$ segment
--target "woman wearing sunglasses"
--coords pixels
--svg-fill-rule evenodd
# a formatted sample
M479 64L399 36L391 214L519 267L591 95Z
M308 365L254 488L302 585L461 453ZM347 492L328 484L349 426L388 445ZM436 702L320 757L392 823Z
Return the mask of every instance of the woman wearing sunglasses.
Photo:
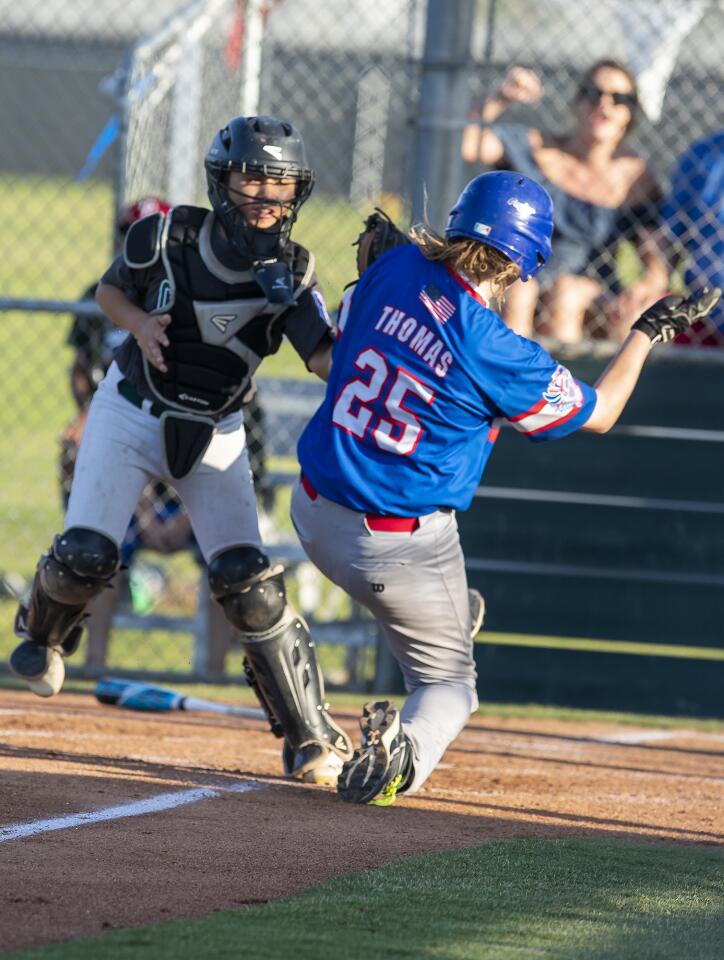
M554 199L556 227L553 256L534 283L516 284L508 293L504 319L518 333L530 337L535 328L564 342L577 342L582 338L586 321L590 319L592 332L621 339L639 314L668 289L667 267L652 239L661 192L646 162L623 144L636 119L638 99L634 77L621 63L608 59L595 63L580 79L572 110L572 124L567 132L552 133L518 124L496 122L511 104L536 104L543 96L543 87L534 71L517 66L509 70L499 88L464 130L461 153L465 161L516 170L541 182ZM643 274L627 291L621 291L616 275L614 249L621 239L632 239L642 262Z

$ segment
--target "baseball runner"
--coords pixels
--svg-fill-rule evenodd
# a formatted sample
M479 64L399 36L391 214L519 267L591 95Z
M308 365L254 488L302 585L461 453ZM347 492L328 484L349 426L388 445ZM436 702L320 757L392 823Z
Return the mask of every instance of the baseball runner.
M719 298L718 290L687 300L676 295L659 301L642 315L594 388L577 380L538 345L511 332L492 305L519 276L526 282L550 257L554 210L548 193L532 179L503 170L482 175L468 183L450 214L444 237L423 226L412 231L412 244L393 236L390 249L368 268L343 302L326 397L302 435L298 449L302 475L292 494L292 517L303 547L319 569L375 615L401 668L409 695L400 712L389 700L366 704L361 720L361 746L343 767L337 790L344 801L389 806L398 793L418 791L477 706L466 576L455 513L469 506L503 419L532 440L554 440L581 428L602 434L616 422L636 383L649 350L707 314Z
M139 220L128 229L123 250L101 279L96 300L113 323L129 332L92 402L78 458L63 531L40 559L28 601L19 606L15 627L21 642L11 656L11 667L39 696L59 693L64 677L63 659L77 649L87 604L107 587L119 566L119 547L142 489L152 477L169 482L184 501L208 569L210 588L232 625L242 631L248 675L276 735L284 738L283 761L286 774L314 783L333 783L352 750L348 737L329 716L316 655L306 624L286 600L282 566L272 566L262 548L241 411L252 377L264 357L277 351L285 334L310 370L326 378L332 338L311 252L290 240L291 228L315 181L300 134L289 122L263 116L234 118L215 137L204 160L212 210L183 205Z

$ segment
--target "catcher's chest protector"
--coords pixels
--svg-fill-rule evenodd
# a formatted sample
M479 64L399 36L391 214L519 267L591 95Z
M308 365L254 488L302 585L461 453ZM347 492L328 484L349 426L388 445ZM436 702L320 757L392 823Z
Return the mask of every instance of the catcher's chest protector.
M146 377L157 399L174 409L216 418L238 407L237 401L248 391L251 378L264 356L276 352L281 342L283 327L282 315L290 306L269 303L248 270L232 270L219 261L211 248L212 213L202 208L184 206L175 208L164 218L160 218L156 243L156 259L160 258L167 276L160 288L156 312L171 313L172 321L165 332L171 344L163 350L168 373L161 373L144 360ZM296 258L294 299L308 286L313 270L311 258L303 248L290 244ZM147 242L154 242L153 228L149 226ZM128 263L130 250L127 244L126 257Z

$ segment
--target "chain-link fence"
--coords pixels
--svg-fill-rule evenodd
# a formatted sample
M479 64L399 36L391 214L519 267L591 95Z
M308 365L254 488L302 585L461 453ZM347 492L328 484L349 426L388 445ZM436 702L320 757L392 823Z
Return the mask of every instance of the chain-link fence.
M150 196L166 203L207 203L203 157L215 132L233 115L263 113L292 118L302 131L317 174L317 185L294 234L315 253L323 287L331 304L354 272L353 240L361 214L383 199L399 216L410 162L410 118L414 97L416 3L402 0L384 5L342 4L216 0L148 4L132 0L122 8L106 3L49 4L26 6L21 15L12 4L0 3L0 67L6 79L0 101L10 135L1 148L4 211L14 236L4 252L0 296L23 309L1 314L3 379L8 393L1 441L10 479L3 491L4 536L0 562L4 599L0 599L5 640L0 642L0 660L12 649L12 619L17 598L29 584L37 558L61 524L89 399L111 358L119 333L93 311L92 288L119 245L118 223L151 211L154 203L133 204ZM240 655L217 605L209 601L203 567L183 505L169 487L154 482L145 489L122 547L124 566L115 587L95 602L81 657L91 671L112 667L209 676L241 672ZM288 519L288 482L294 471L294 445L301 428L300 409L312 413L321 391L295 396L296 386L274 378L308 376L294 354L284 351L264 364L271 377L245 411L263 535L272 558L288 565L292 599L315 624L315 635L325 641L323 663L329 679L344 683L364 681L373 669L375 630L346 599L313 571L292 536ZM355 19L353 36L342 24Z
M553 258L535 285L520 285L509 294L505 317L522 333L536 332L573 345L585 341L620 341L643 308L670 289L723 283L724 235L722 189L724 185L724 74L719 50L724 39L724 6L717 0L604 0L597 2L487 0L479 5L472 48L470 124L463 140L469 175L484 161L537 176L552 190L558 219ZM687 341L697 345L724 345L724 310L720 310L712 324L702 325ZM719 132L719 136L679 161L692 142Z
M722 275L722 148L683 169L662 230L662 211L680 157L690 143L724 127L720 49L724 40L724 7L709 0L600 0L573 4L559 0L484 0L445 5L447 20L470 18L470 57L452 63L436 57L425 37L426 16L434 0L163 0L112 4L106 0L0 2L0 113L5 134L0 149L0 191L5 229L0 238L0 372L5 389L0 438L3 465L0 614L4 629L0 660L10 651L15 598L29 582L38 556L62 522L63 491L84 421L83 409L115 342L88 304L72 306L97 280L115 252L118 213L149 194L171 203L205 203L204 154L214 132L233 114L267 113L292 119L302 132L318 179L294 235L315 253L321 283L331 306L354 275L354 240L363 216L377 203L407 226L421 149L420 131L432 124L454 140L453 159L428 189L431 196L453 196L484 161L535 171L558 191L558 257L538 287L529 282L507 298L512 323L585 349L611 349L641 305L669 286L697 285ZM145 493L125 545L128 567L87 648L88 663L169 672L238 672L239 662L226 658L230 636L203 595L203 576L182 506L169 489L153 483ZM291 591L302 608L332 622L351 613L345 601L304 567L288 528L284 479L294 471L294 443L301 412L313 409L315 394L302 400L277 378L308 378L296 357L284 349L263 365L259 404L247 410L267 541L298 572ZM424 78L438 71L470 77L466 100L437 104L434 116L422 114ZM609 149L616 118L626 117L633 84L618 71L582 77L596 61L613 58L629 66L638 87L637 121L615 153ZM370 635L364 625L325 666L342 680L365 669L356 654ZM698 343L719 344L719 331L708 326L694 334ZM688 197L692 171L701 197ZM483 136L500 148L482 155ZM196 636L208 637L202 664ZM107 650L108 621L116 624Z

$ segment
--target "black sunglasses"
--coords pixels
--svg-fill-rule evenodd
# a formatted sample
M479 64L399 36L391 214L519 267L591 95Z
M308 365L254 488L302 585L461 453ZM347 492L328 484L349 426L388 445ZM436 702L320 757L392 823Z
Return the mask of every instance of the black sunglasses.
M610 96L615 105L625 105L631 110L635 109L638 103L636 93L614 92L605 91L592 82L583 85L580 89L579 93L580 97L592 104L598 104L603 96Z

